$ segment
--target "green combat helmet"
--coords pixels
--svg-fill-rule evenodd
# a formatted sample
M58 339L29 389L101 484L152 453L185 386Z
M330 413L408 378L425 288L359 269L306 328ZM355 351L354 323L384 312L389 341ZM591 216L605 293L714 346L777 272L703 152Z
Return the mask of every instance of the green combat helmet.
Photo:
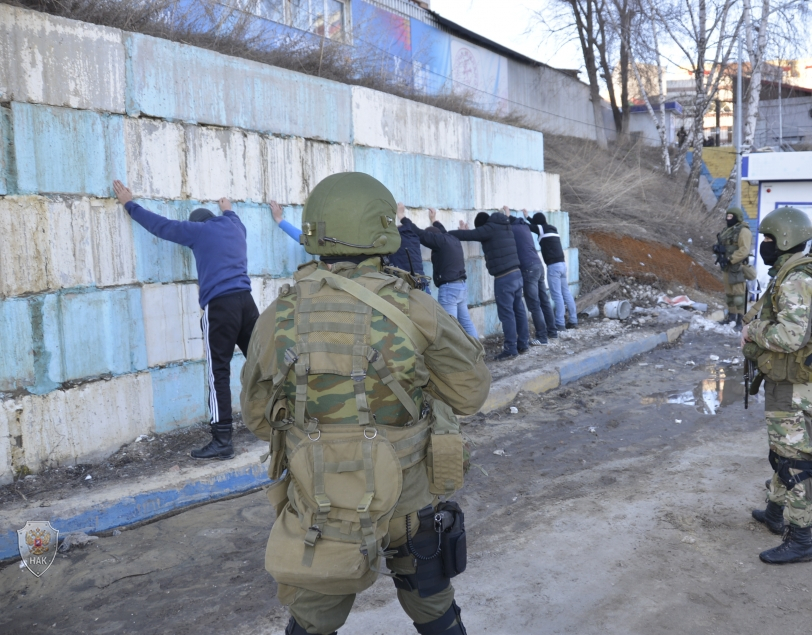
M759 233L772 236L775 240L778 250L785 251L805 242L812 238L812 221L806 213L793 207L782 207L772 211L764 217L759 226Z
M731 207L726 210L725 215L732 214L736 219L738 223L743 222L744 214L742 209L737 207Z
M346 172L332 175L321 181L313 190L306 202L303 213L302 233L299 240L309 254L329 257L365 255L383 255L395 253L400 248L401 240L396 224L396 202L391 192L380 182L371 176L360 172Z

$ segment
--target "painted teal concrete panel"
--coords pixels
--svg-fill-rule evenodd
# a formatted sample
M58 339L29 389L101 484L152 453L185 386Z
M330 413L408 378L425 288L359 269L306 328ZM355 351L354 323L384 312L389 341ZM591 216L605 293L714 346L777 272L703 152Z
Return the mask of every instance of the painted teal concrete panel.
M471 130L472 160L484 163L544 171L543 150L543 136L541 132L519 128L491 121L471 117Z
M17 191L22 194L47 193L85 194L106 197L113 197L112 182L114 178L126 179L126 163L124 151L123 117L114 115L101 115L94 112L14 102L12 106L14 152L17 177Z
M579 282L579 252L577 248L568 249L568 283L571 284Z
M35 383L34 335L28 299L8 299L0 301L0 391L13 391Z
M267 275L275 277L290 277L300 264L313 259L298 242L281 230L273 220L270 207L266 205L244 203L234 205L234 209L246 227L248 251L248 275ZM285 219L295 226L301 226L302 206L289 206L283 208Z
M467 259L465 263L467 280L468 306L478 306L488 299L483 297L483 277L489 275L486 269L484 259L479 258L475 259Z
M144 370L147 366L146 350L140 288L122 288L116 289L63 292L52 294L45 300L43 308L44 340L43 347L51 356L48 370L49 380L58 383L66 381L109 374L117 375Z
M408 207L432 207L450 209L474 209L475 203L474 163L464 162L355 146L355 169L373 176L382 182L393 194L396 200L401 201Z
M162 433L193 424L207 419L206 370L206 362L188 362L181 365L151 370L155 427L157 433Z
M146 283L188 281L197 279L195 260L191 249L159 238L150 233L135 221L131 221L133 228L133 238L135 246L137 281ZM190 212L201 205L194 201L161 201L139 200L137 202L145 208L155 213L174 220L187 220ZM216 205L208 205L216 213L220 213Z
M15 193L16 189L16 180L14 174L13 143L13 132L10 108L0 107L0 195L5 195Z
M347 143L351 142L351 87L295 72L139 34L127 33L125 37L126 52L127 92L126 107L129 115L141 113L170 120L235 127L269 133L275 133Z

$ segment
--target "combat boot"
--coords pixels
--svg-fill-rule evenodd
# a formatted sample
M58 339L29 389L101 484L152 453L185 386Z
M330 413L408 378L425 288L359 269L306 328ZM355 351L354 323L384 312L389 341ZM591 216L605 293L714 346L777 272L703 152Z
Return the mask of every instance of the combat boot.
M734 330L738 332L742 331L743 326L742 317L744 317L740 314L736 314L734 329Z
M210 424L212 439L207 445L200 449L190 451L190 457L197 459L211 459L226 460L234 458L234 451L232 443L232 421L220 422Z
M798 527L789 523L785 531L782 544L772 549L762 552L759 556L762 561L768 564L783 564L812 561L812 528L808 527Z
M299 625L293 617L291 617L287 626L285 630L284 635L309 635L306 630L306 629ZM337 631L335 631L328 635L337 635Z
M784 532L785 527L783 515L783 507L772 501L768 501L765 510L753 510L752 513L753 518L767 527L772 533L780 535Z
M718 324L725 325L735 320L735 315L728 312L725 315L722 319L718 321Z

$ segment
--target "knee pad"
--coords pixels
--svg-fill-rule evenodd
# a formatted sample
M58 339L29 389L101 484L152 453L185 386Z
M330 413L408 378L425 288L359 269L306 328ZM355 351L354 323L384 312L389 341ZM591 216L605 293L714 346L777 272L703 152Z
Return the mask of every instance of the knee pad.
M291 617L287 626L285 630L285 635L309 635L305 628L304 628L296 622L295 618ZM337 631L333 631L335 632L326 635L337 635Z
M430 622L421 624L413 623L417 632L421 635L468 635L461 619L461 611L454 600L451 605L444 615ZM457 620L453 627L449 628L455 620Z

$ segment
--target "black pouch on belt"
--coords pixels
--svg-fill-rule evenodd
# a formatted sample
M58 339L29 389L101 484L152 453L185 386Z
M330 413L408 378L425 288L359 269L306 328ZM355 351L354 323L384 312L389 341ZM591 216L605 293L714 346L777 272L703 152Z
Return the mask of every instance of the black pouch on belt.
M448 578L452 578L465 571L467 564L467 553L466 536L464 524L464 515L459 505L454 500L438 503L435 516L435 523L441 525L440 543L441 547L440 553L443 563L444 574Z

